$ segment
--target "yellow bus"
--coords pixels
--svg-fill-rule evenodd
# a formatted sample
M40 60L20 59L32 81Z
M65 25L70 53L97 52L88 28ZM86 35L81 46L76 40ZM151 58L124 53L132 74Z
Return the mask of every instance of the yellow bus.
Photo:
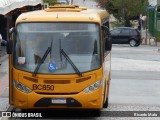
M95 109L100 109L108 106L108 101L111 67L111 42L109 38L109 14L104 10L89 9L80 7L76 5L54 5L42 10L25 13L22 14L17 18L15 26L10 32L10 39L7 46L7 51L9 55L9 102L17 108L23 109L60 108L72 108Z

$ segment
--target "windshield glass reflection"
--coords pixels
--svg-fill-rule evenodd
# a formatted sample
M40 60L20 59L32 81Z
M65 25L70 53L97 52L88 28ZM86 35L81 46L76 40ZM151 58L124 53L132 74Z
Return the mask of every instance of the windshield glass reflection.
M99 27L97 24L85 23L22 23L17 26L17 38L14 44L14 66L18 69L19 69L30 72L34 72L35 69L43 57L49 46L51 49L49 53L41 65L38 71L38 73L58 74L67 74L76 73L74 69L71 65L66 59L62 54L61 56L61 50L63 49L68 56L72 61L78 69L80 72L84 72L93 70L99 68L101 63L100 56L100 46L99 31Z

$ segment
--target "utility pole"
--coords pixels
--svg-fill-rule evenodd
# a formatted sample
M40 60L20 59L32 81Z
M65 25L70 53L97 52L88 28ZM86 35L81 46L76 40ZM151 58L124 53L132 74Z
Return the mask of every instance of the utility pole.
M125 25L124 14L125 14L124 11L125 13L124 8L124 0L122 0L122 23L124 27Z

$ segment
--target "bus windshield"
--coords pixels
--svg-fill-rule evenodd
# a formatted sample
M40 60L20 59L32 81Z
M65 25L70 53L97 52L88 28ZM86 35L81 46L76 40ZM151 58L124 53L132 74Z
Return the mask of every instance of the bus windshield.
M38 70L37 69L37 73L48 74L75 74L76 72L73 67L64 56L61 51L63 50L67 55L72 62L81 73L94 70L100 68L101 64L100 40L99 25L95 23L21 23L17 25L17 36L15 41L14 42L14 51L13 55L14 59L13 58L14 67L21 70L33 73L40 62L42 62ZM47 53L45 57L43 57L48 48L50 48L50 50L48 54ZM42 58L46 58L43 61Z

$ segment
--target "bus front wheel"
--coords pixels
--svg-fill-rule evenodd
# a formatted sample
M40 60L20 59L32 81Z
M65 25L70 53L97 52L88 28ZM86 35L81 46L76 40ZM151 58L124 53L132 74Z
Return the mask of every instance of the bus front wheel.
M108 103L109 91L109 84L108 84L104 86L106 86L107 86L107 91L106 89L104 96L105 94L104 99L103 108L107 108L108 107ZM106 93L107 93L107 94L106 95ZM105 88L106 88L106 87L105 87Z
M107 108L108 106L108 98L106 98L104 105L103 103L103 108Z

